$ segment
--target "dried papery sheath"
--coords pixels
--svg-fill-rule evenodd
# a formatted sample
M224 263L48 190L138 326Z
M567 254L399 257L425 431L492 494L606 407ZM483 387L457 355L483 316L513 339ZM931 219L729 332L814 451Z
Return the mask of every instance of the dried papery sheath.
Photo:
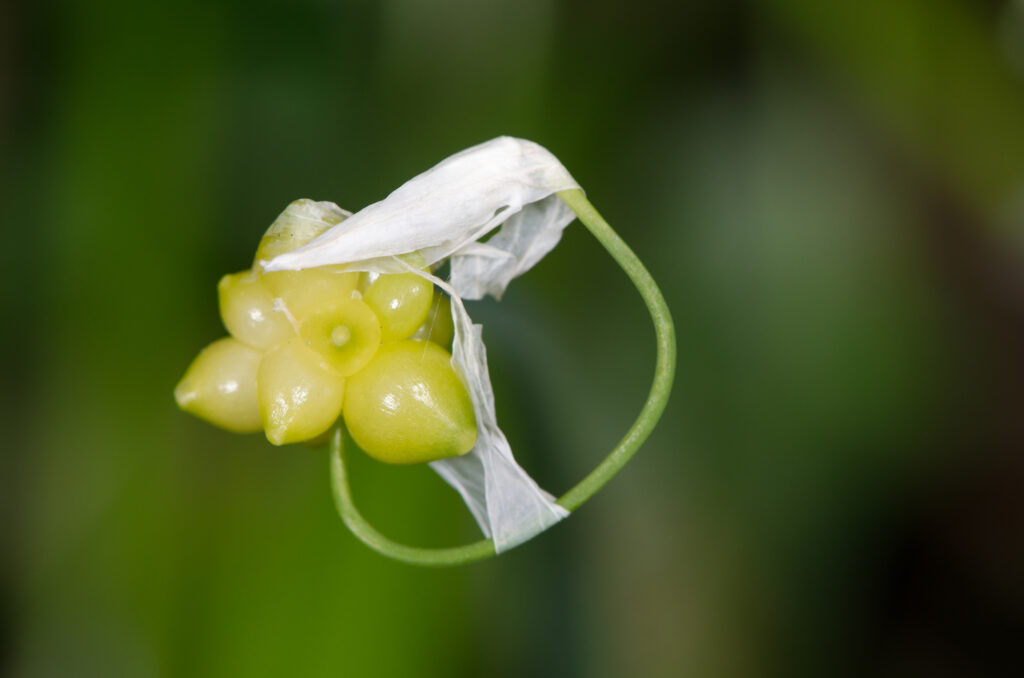
M507 440L497 424L481 326L473 324L461 299L479 299L489 294L498 299L512 279L528 270L558 243L563 230L576 216L555 193L579 187L555 156L535 143L502 136L452 156L398 188L384 200L364 208L301 247L262 262L265 271L297 270L328 265L344 265L347 270L383 273L416 272L450 293L455 330L452 360L465 381L478 426L478 442L468 455L432 462L430 466L460 493L484 533L493 539L497 552L523 542L569 514L516 463ZM421 270L446 259L451 261L450 285ZM497 229L485 243L479 240Z

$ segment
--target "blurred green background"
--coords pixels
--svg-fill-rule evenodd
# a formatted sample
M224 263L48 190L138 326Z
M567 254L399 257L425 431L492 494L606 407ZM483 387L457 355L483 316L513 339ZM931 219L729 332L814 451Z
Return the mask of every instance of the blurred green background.
M3 277L0 495L0 673L12 676L666 676L1005 675L1021 670L1018 646L1024 623L1024 2L950 0L693 2L400 0L385 2L16 2L0 5L0 270ZM221 274L247 267L260 234L287 203L303 196L359 209L455 151L504 133L536 140L560 158L661 284L678 326L680 371L662 425L626 470L568 521L501 558L461 569L421 570L384 560L351 537L333 511L325 453L226 434L176 410L171 389L199 348L220 335L214 285ZM563 493L621 437L643 401L653 368L653 335L638 296L578 223L553 253L497 303L478 303L470 310L485 326L500 419L523 465L551 492ZM477 538L476 528L456 495L426 468L389 468L358 457L352 470L357 502L384 533L420 545L449 545Z

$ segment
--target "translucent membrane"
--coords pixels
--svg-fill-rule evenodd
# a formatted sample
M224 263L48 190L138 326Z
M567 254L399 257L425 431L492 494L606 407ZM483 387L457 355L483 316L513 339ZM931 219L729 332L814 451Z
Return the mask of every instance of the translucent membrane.
M212 343L202 350L187 370L184 376L175 389L175 398L180 408L213 424L233 432L246 433L259 431L261 427L259 408L257 401L257 372L262 353L229 336Z
M434 343L405 340L383 345L371 363L348 380L344 419L353 438L366 453L381 461L394 464L414 464L461 455L471 450L477 441L477 427L470 398L451 365L451 355Z
M299 336L288 342L268 351L260 362L257 376L259 413L268 440L276 445L304 441L324 433L338 418L342 408L346 380L329 371L316 353L308 348Z
M307 199L301 199L291 202L271 225L260 240L254 259L254 267L258 268L261 261L268 260L280 254L288 252L310 241L346 218L350 213L327 201L318 202Z
M450 299L439 290L435 289L429 311L422 325L412 334L411 339L428 340L448 350L451 349L454 331Z

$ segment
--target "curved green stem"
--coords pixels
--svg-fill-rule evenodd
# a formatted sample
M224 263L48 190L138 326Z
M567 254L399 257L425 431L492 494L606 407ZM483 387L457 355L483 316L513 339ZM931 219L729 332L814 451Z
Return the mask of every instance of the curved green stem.
M669 310L659 289L641 262L579 190L570 190L557 193L628 275L646 304L654 324L657 354L654 378L646 403L632 426L607 457L587 476L556 501L569 511L575 510L607 483L629 460L648 437L664 411L674 377L676 354L674 328ZM352 500L344 462L343 433L339 427L331 439L332 482L337 509L348 528L364 543L384 555L407 563L426 566L446 566L463 564L487 558L496 554L493 540L486 539L462 546L447 548L426 548L412 547L395 542L382 535L363 518Z
M464 564L495 555L494 543L488 538L463 546L447 548L428 548L412 547L395 542L382 535L361 516L352 499L344 462L344 453L343 432L340 426L333 433L330 445L331 455L332 484L336 506L344 522L351 532L367 545L382 554L407 563L425 566L447 566Z
M558 192L559 197L573 210L581 221L627 274L645 302L654 324L657 353L654 379L645 404L634 423L612 451L596 468L574 487L558 499L557 503L572 512L605 485L632 457L647 438L662 415L668 400L674 378L676 358L675 332L671 315L661 292L641 261L588 201L580 189Z

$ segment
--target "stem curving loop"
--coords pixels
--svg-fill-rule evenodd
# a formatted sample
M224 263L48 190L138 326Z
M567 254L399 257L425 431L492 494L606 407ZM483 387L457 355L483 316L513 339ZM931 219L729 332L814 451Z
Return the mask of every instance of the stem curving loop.
M574 511L609 481L629 460L648 437L664 411L674 378L676 355L674 326L666 303L658 287L639 259L596 210L580 190L569 190L557 193L631 279L647 307L654 325L657 353L654 377L645 405L625 435L603 461L589 474L556 501L568 511ZM484 559L495 555L494 543L488 538L462 546L446 548L429 548L413 547L398 543L384 536L362 517L352 499L344 461L345 449L341 427L333 432L330 445L333 493L339 514L352 533L369 547L388 557L411 564L434 567L460 565Z

